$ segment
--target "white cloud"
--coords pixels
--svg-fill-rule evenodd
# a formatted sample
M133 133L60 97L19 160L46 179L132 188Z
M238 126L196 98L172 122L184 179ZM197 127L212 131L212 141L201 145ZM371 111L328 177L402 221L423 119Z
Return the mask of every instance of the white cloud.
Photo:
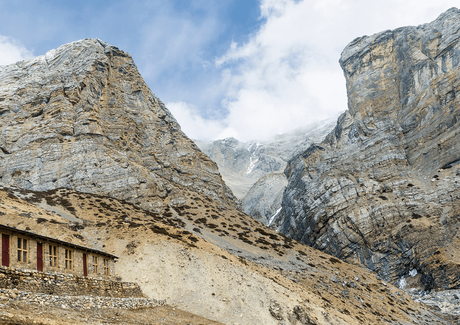
M233 135L226 128L225 122L223 121L203 119L196 108L197 107L181 102L170 102L165 104L173 115L180 123L182 131L191 139L210 140L217 138L227 137Z
M141 49L144 56L142 59L144 63L144 77L157 78L164 74L170 75L177 72L174 70L185 68L197 63L205 69L211 64L201 58L201 52L205 46L214 40L220 28L220 24L213 12L213 5L200 4L207 13L202 19L198 19L192 15L182 12L180 13L174 10L172 2L161 3L157 9L157 14L152 18L150 23L143 27L141 31L142 39Z
M5 65L14 63L22 60L29 59L33 57L33 53L25 48L22 44L12 38L0 35L0 65Z
M237 138L244 140L266 138L274 134L285 132L297 127L329 117L347 108L346 87L342 71L338 63L341 51L351 41L357 37L403 26L422 24L433 20L444 11L455 5L455 1L448 1L392 0L388 1L348 0L261 0L261 17L265 22L246 44L232 43L227 53L216 60L216 65L225 71L225 78L228 89L223 102L229 113L225 121L227 127L233 129Z

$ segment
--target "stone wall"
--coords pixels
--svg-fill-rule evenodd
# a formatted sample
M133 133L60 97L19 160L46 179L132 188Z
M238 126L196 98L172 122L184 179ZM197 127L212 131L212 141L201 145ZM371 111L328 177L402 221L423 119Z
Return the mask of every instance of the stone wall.
M118 281L113 279L77 276L72 274L56 273L47 273L34 270L24 270L0 266L0 288L9 289L14 289L54 295L89 296L112 297L118 298L137 297L145 297L138 284Z
M158 306L166 306L166 300L161 300L146 298L124 298L104 297L82 296L59 296L33 292L21 291L14 289L0 289L0 307L11 302L24 302L27 304L31 304L43 306L50 306L60 308L83 309L119 308L130 309L137 309Z

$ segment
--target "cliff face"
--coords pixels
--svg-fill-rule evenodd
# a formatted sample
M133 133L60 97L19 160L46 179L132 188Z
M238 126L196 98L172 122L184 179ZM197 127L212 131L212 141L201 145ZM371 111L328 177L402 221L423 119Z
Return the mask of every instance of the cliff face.
M6 185L39 191L61 188L71 188L79 191L106 195L140 204L143 208L152 209L166 203L179 203L184 201L188 191L201 193L225 205L235 206L233 195L221 179L217 167L181 130L179 125L164 105L149 89L140 75L130 55L99 40L87 39L64 45L38 58L0 67L0 182Z
M267 225L280 208L282 195L287 182L283 172L289 160L294 156L304 151L314 142L321 142L335 125L335 119L329 119L307 125L263 141L257 141L241 142L233 138L229 138L208 143L203 141L197 141L198 146L218 165L220 173L237 198L241 200L243 211Z
M460 10L452 8L431 23L415 27L407 27L355 39L345 48L340 59L347 83L349 110L338 119L336 127L320 145L313 146L290 161L285 171L289 181L283 197L283 206L278 223L282 232L307 244L349 261L363 264L394 283L414 269L418 271L415 281L424 288L450 288L460 286L459 249L454 244L458 241L460 181L460 95L460 31Z

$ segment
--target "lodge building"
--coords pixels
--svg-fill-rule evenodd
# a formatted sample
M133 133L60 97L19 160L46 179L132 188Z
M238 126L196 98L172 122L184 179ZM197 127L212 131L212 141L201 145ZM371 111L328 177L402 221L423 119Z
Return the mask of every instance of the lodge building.
M0 224L1 242L1 256L2 266L13 267L24 269L35 269L42 272L55 272L72 274L80 276L105 277L115 277L115 272L114 263L118 257L105 252L74 244L57 239L18 229Z

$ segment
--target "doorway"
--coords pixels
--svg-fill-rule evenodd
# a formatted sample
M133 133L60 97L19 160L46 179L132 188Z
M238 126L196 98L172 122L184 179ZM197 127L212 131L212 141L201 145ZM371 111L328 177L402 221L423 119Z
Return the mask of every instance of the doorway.
M9 267L9 252L10 240L10 236L5 234L2 234L2 266L6 266Z
M41 272L43 272L43 247L42 243L37 243L37 270Z
M85 252L83 255L83 274L86 278L87 274L87 255Z

